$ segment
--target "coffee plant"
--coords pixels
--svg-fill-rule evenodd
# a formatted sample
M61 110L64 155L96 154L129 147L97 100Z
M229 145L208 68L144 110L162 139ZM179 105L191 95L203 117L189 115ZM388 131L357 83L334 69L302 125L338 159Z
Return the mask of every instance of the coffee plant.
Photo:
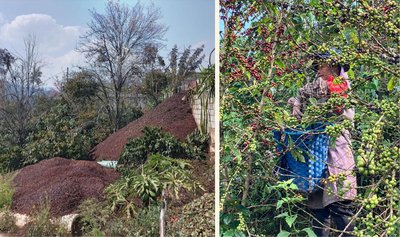
M126 168L136 167L144 163L147 159L149 155L158 154L175 158L197 160L205 159L208 146L209 137L207 134L203 134L197 130L188 135L185 141L180 141L172 135L162 130L162 128L154 127L145 127L142 131L144 135L140 137L131 139L125 146L120 158L118 164Z
M57 156L72 159L87 159L89 158L88 154L90 150L91 138L89 131L82 129L77 122L74 116L72 116L68 107L69 106L61 105L52 108L49 112L39 116L35 125L35 130L28 135L27 143L22 151L23 156L25 157L24 164L25 165L33 164L45 159L49 159Z
M312 217L304 201L307 197L298 191L291 181L280 181L275 172L278 159L272 134L273 129L304 127L316 122L330 123L326 131L334 141L343 129L350 129L352 148L356 163L354 173L357 177L357 196L354 202L355 214L352 220L356 226L353 234L357 236L400 236L400 230L400 170L400 10L400 2L396 0L383 1L369 0L350 1L346 0L289 0L220 0L221 36L220 65L221 91L220 110L222 125L220 205L221 236L315 236L311 226ZM324 62L350 65L348 73L351 87L346 98L333 97L321 105L311 98L300 122L292 116L289 98L296 96L298 89L315 78L314 66L316 62L311 56L317 53L330 53L331 57ZM355 109L354 124L331 112L343 107ZM337 235L342 234L332 227L331 233Z

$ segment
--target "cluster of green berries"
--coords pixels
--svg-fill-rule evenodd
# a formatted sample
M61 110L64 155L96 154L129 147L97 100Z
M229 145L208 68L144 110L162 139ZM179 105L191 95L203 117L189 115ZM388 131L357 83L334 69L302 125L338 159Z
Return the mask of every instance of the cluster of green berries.
M245 231L246 229L245 219L243 214L241 211L239 214L239 224L237 228L239 231Z
M333 138L337 138L345 129L351 129L352 127L353 126L351 121L346 119L341 123L339 123L332 125L327 126L325 131L329 136Z
M285 122L286 123L288 127L293 127L298 125L299 123L298 119L297 118L293 116L289 116Z
M377 166L383 174L389 172L394 169L399 171L400 167L400 150L398 147L386 148L382 146L379 146L379 159L377 163Z
M334 124L336 125L331 125L327 126L325 131L329 136L334 138L338 137L341 133L343 129L344 128L340 125L342 124Z
M362 1L362 8L355 8L350 10L349 14L355 17L350 18L350 23L355 24L355 23L360 24L364 27L369 27L376 30L381 29L386 31L389 33L396 34L400 33L400 31L396 25L398 25L394 21L396 18L396 12L398 12L398 4L394 1L383 1L381 6L376 6L374 7L369 5L366 1ZM393 24L385 24L388 22Z
M361 174L366 175L370 174L375 175L380 169L377 168L376 163L377 154L376 153L376 148L379 137L380 139L383 123L384 122L376 122L374 128L367 130L362 136L362 144L358 150L358 155L356 158L356 164L358 169Z
M397 183L395 178L394 177L392 178L386 178L384 182L386 190L386 197L389 198L398 198L400 196L399 189L395 187Z
M354 229L354 234L358 237L374 236L373 234L375 233L374 228L375 230L376 220L377 218L374 216L372 212L369 212L365 217L361 217L361 221L365 226L367 228L362 228L360 229L356 227Z
M392 215L385 224L386 230L387 230L387 234L389 235L393 233L394 233L395 229L396 229L395 224L396 226L396 222L397 220L398 222L397 217L398 216Z
M317 121L323 119L326 113L323 107L324 106L313 105L309 105L311 106L307 106L305 110L304 115L302 119L304 121Z
M386 118L391 119L398 119L398 117L400 114L400 106L393 102L391 101L383 100L381 101L376 103L382 111L383 114Z
M337 182L337 181L342 182L348 178L346 177L345 173L340 173L336 175L329 175L326 180L323 181L323 182L325 185L327 181L332 183Z
M335 94L334 93L326 103L327 109L338 109L336 108L342 106L346 107L349 107L350 104L348 99L347 99Z
M379 197L375 194L373 196L365 200L364 201L365 208L366 210L370 210L374 209L378 204L380 200L381 202L381 198L377 198Z

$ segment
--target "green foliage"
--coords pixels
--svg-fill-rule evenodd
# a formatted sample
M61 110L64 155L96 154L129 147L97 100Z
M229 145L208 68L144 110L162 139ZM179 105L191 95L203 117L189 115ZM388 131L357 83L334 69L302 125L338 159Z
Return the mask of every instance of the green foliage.
M227 236L253 235L313 235L310 231L310 217L304 202L285 202L300 195L295 190L287 191L284 200L275 184L279 181L274 172L277 161L271 130L286 127L306 126L316 121L332 122L328 131L333 138L344 128L351 130L353 151L357 165L358 197L355 201L357 208L355 219L357 229L354 234L360 236L397 236L400 230L398 200L400 194L399 179L399 138L400 89L399 84L400 70L398 66L399 38L400 31L398 27L400 12L398 1L302 1L234 1L222 0L220 12L224 27L221 42L221 111L223 138L221 150L221 217L221 224L225 221L230 224L222 225L222 234ZM297 90L316 76L313 66L317 62L310 55L329 51L333 56L324 63L337 62L350 65L349 78L351 85L347 98L331 98L321 106L311 99L301 121L293 117L287 101L297 94ZM347 108L356 108L354 126L331 111L339 105L343 105ZM341 53L333 52L332 48L340 49ZM277 202L282 206L276 209ZM371 200L376 195L377 199Z
M109 204L111 211L119 213L128 218L131 218L137 215L139 209L142 205L137 193L130 189L130 177L121 177L118 181L114 183L107 187L105 191L108 202L109 200Z
M122 114L120 123L120 127L124 127L125 126L129 123L139 118L143 115L143 113L139 108L133 107L128 107L123 110L123 114Z
M90 232L84 233L86 234L82 236L87 237L94 237L92 236L101 237L106 237L106 235L102 230L95 228L93 228Z
M37 236L70 236L65 228L55 221L51 221L50 210L50 204L47 198L35 211L33 215L31 216L32 220L28 225L26 236L32 237Z
M6 210L10 208L11 208L12 201L12 197L14 193L14 188L12 185L12 181L14 177L14 175L10 173L2 175L0 175L0 211L2 210Z
M23 167L24 157L22 153L23 149L19 146L15 145L10 145L1 149L0 147L0 173L5 173L9 171L15 170L20 168Z
M165 72L160 71L162 70L157 70L153 69L153 70L147 73L145 77L144 81L139 90L141 94L145 95L147 99L149 104L153 107L161 103L164 98L165 90L168 87L169 79Z
M159 207L154 205L144 208L138 210L137 214L133 217L128 217L117 212L112 212L108 201L101 201L88 199L79 206L79 214L80 216L79 223L81 230L75 230L75 235L90 236L154 236L158 235L159 227Z
M87 199L79 205L78 211L79 213L79 224L80 230L75 230L83 234L85 236L101 236L101 231L107 223L111 218L112 213L110 208L106 202L101 202L97 200L93 199Z
M41 116L40 121L36 124L36 128L35 132L31 133L28 138L28 142L23 152L26 157L25 165L35 163L41 160L59 156L72 159L87 159L90 148L90 138L86 132L80 129L75 119L69 114L68 106L57 106L48 113Z
M196 71L199 67L204 59L204 55L202 55L204 49L204 45L197 48L192 52L191 47L185 48L182 53L179 53L177 45L175 45L172 49L169 55L169 65L167 69L167 74L170 78L170 82L168 88L168 92L173 92L177 91L180 86L181 86L183 81L196 73Z
M198 129L187 136L186 141L185 145L184 143L185 152L188 158L199 160L204 159L204 153L208 150L209 142L209 138L208 134L200 132Z
M7 211L3 211L0 215L0 232L4 232L6 233L10 232L15 231L17 227L15 224L16 219L10 210L5 210Z
M206 194L199 198L194 200L190 203L184 206L173 214L169 214L169 220L171 223L168 229L169 236L214 236L214 219L214 207L215 209L214 201L215 193L209 193L211 194Z
M146 99L148 104L153 107L157 105L172 94L177 91L184 81L191 78L192 76L196 74L196 71L200 66L204 58L203 51L205 46L198 47L192 51L191 47L185 48L182 53L179 53L178 47L175 45L169 54L169 62L166 67L164 59L158 53L159 49L153 45L148 45L144 50L145 57L144 60L144 69L146 73L142 84L138 86L138 90Z
M83 71L75 73L76 74L72 76L72 79L67 80L63 83L62 87L62 91L68 95L70 99L76 102L83 104L85 104L95 97L98 92L98 86L97 82L93 79L89 73Z
M108 222L105 228L107 233L111 236L138 236L136 237L145 236L159 236L159 211L160 213L159 206L153 205L148 207L141 209L138 213L136 218L132 219L114 218Z
M121 210L129 217L137 215L137 210L139 205L138 198L147 206L157 203L163 191L167 192L167 195L179 198L179 192L183 189L193 192L202 187L193 178L190 171L190 165L185 161L173 158L165 157L158 154L152 154L144 164L135 169L125 170L122 178L115 183L110 185L106 190L107 195L112 204L112 210Z
M178 158L183 158L185 154L184 153L184 149L181 145L179 141L171 135L167 133L163 132L161 128L157 128L145 127L143 131L144 135L138 138L130 140L125 146L118 163L127 166L132 166L136 167L146 161L149 154L158 153L162 155Z
M198 132L189 135L186 143L180 141L171 135L165 132L160 128L145 127L143 131L144 135L138 138L130 140L125 146L118 163L123 165L125 167L136 167L144 163L149 155L154 154L158 154L175 158L190 159L204 159L208 141L208 135L202 135Z

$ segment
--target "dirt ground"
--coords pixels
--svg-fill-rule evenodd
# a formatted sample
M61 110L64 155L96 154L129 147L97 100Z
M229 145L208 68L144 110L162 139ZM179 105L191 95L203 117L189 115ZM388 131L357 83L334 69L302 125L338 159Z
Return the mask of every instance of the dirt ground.
M83 161L73 160L57 157L51 159L45 160L33 165L21 169L13 181L15 188L15 192L13 197L12 208L14 212L25 214L31 214L34 209L39 207L46 199L50 200L50 211L52 216L60 216L72 213L77 210L77 208L86 198L94 198L101 199L103 196L103 189L109 184L119 178L119 173L111 169L107 169L92 161Z

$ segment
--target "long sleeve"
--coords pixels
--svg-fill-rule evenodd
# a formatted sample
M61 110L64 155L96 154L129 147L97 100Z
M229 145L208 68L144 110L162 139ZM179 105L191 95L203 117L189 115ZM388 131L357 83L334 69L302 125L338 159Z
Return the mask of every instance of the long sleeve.
M309 98L314 98L319 99L328 97L328 86L326 82L320 77L317 78L317 79L312 82L308 83L298 90L298 95L295 99L301 104L302 104L307 101L308 101Z

